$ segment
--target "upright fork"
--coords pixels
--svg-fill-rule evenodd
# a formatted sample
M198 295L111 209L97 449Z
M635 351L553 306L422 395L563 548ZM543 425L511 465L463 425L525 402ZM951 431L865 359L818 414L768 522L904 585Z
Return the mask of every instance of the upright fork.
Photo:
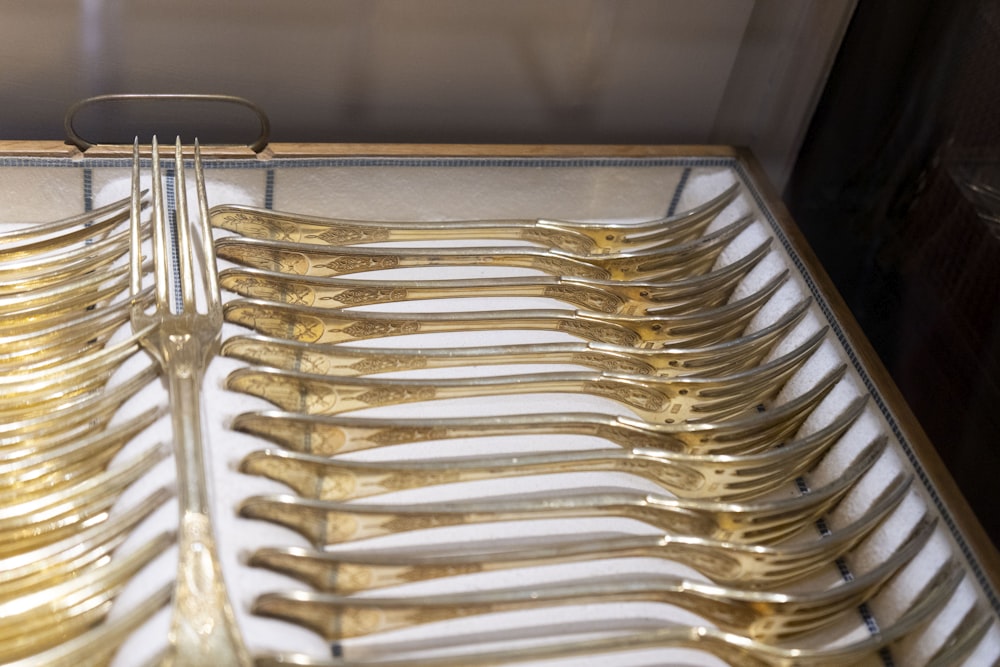
M183 154L179 137L176 142L176 229L179 293L178 301L169 263L170 239L165 210L158 144L155 136L152 140L153 245L156 304L151 314L136 302L131 309L131 325L136 332L152 328L141 342L161 367L169 395L180 512L178 569L169 645L164 665L251 665L250 658L235 621L222 576L212 529L205 469L200 393L205 369L219 348L223 318L212 238L208 220L207 198L199 144L195 141L194 164L199 214L199 234L192 235L187 207ZM140 218L141 199L138 138L133 146L131 221L131 291L134 298L142 293L141 225ZM201 297L206 313L198 313L196 281L201 281ZM194 254L200 261L199 271L195 272Z

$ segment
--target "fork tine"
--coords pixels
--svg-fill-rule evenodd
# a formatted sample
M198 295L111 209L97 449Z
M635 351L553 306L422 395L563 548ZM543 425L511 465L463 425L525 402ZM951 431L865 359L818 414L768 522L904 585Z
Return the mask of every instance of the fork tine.
M154 264L154 270L156 289L156 304L158 310L169 310L170 306L169 298L170 284L167 238L168 232L165 212L158 142L157 138L154 134L151 141L152 157L153 230Z
M133 142L132 187L130 207L130 242L132 250L130 254L130 274L131 278L130 287L130 295L134 300L142 291L141 217L140 161L139 156L139 140L137 136Z
M614 574L492 589L469 588L456 592L409 596L400 593L367 597L347 596L320 591L268 594L260 596L254 604L254 611L299 623L324 634L325 639L332 640L458 617L523 609L556 608L565 605L628 601L671 604L688 610L724 630L770 643L787 640L831 625L847 611L867 600L913 558L930 536L932 524L926 524L879 565L854 579L832 587L793 591L766 591L704 584L672 575L645 573ZM352 628L346 619L340 627L331 627L353 610L380 610L385 616L364 629Z
M218 319L221 326L221 300L217 261L214 246L204 171L199 140L194 139L194 170L198 203L199 223L201 239L200 246L205 254L202 258L203 266L202 274L206 279L206 301L209 315Z
M380 667L458 667L511 665L543 659L583 656L590 657L615 651L675 647L694 648L717 656L732 664L747 667L816 667L885 665L885 661L875 654L918 629L945 605L964 575L964 570L953 561L949 561L933 578L918 601L896 621L876 634L844 644L814 648L792 648L767 644L720 631L713 627L690 627L669 625L658 629L595 639L560 641L537 646L465 651L448 655L381 659L374 661L363 659L363 648L357 646L359 657L339 655L334 659L315 659L301 654L265 654L258 657L256 667L366 667L376 665ZM390 656L406 644L385 641L378 644L377 655ZM447 639L435 641L436 649L458 645ZM461 635L460 640L464 643L469 635ZM421 648L429 648L428 641Z
M994 622L993 616L983 604L977 604L968 611L952 633L932 658L926 667L947 667L951 665L962 664L962 660L968 657L984 637Z
M95 627L80 635L46 650L13 662L7 663L8 667L87 667L107 664L124 641L156 612L170 602L172 589L168 585L159 589L144 600L132 607L125 613Z
M175 143L175 208L176 234L178 250L178 265L180 276L181 295L183 312L191 312L195 306L194 287L194 279L190 233L190 227L187 204L187 194L182 144L179 135Z
M240 503L238 511L243 518L264 520L296 530L318 548L351 541L442 526L476 525L511 521L589 517L635 519L672 534L743 543L770 544L788 538L825 513L845 496L881 454L885 442L880 441L861 454L837 480L807 494L782 499L732 503L686 499L662 495L628 492L595 493L591 490L521 496L495 496L457 501L433 501L407 504L367 503L316 500L292 495L249 496Z
M466 540L406 551L387 549L361 549L329 551L297 547L264 547L249 555L248 564L253 567L264 567L300 580L319 590L348 594L362 590L427 580L464 572L495 571L603 559L634 557L669 559L689 566L718 584L748 588L775 588L804 578L833 562L868 536L900 505L909 488L909 484L898 484L874 503L861 517L817 540L809 540L782 545L741 544L686 536L662 535L580 535L573 539L533 538L516 538L486 543Z
M41 591L22 600L17 599L0 603L0 640L5 640L0 649L0 659L5 661L28 656L40 649L44 650L60 644L71 633L79 636L79 631L92 624L95 615L104 616L103 611L129 581L175 541L171 532L162 532L124 556L113 559L108 564L87 570L78 576ZM79 617L84 623L82 628L76 621Z

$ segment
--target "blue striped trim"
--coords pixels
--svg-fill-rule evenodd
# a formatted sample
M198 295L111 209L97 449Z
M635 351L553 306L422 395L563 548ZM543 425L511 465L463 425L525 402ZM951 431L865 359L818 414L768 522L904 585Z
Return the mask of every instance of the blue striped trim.
M692 169L691 167L685 167L680 178L669 206L666 215L671 217L675 214L681 198L683 191L690 176Z
M621 158L611 157L565 158L551 157L529 158L450 158L446 157L428 158L366 157L346 158L280 158L267 161L243 159L223 160L211 160L204 163L205 169L264 169L332 167L440 167L456 168L483 167L520 168L531 167L628 167L632 168L653 167L724 167L733 168L737 163L735 158L722 157L718 158ZM89 158L84 161L73 161L66 158L38 157L0 157L0 167L114 168L131 167L131 158ZM149 158L141 158L141 164L149 164Z
M265 179L264 208L269 210L273 210L274 206L275 169L270 167L266 170Z
M93 169L88 167L83 169L82 178L83 199L84 207L84 211L89 212L93 210Z

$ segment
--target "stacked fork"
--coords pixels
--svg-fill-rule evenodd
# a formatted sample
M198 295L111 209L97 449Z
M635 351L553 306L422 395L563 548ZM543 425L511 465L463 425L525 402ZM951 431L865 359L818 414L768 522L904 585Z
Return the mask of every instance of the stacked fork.
M141 489L141 482L170 452L165 446L145 443L129 448L129 444L158 421L165 407L133 399L148 395L157 370L142 358L140 343L149 328L127 333L130 308L149 303L149 291L129 294L128 267L122 263L130 248L128 199L75 217L43 225L23 225L0 234L0 346L2 434L0 444L0 662L57 665L61 659L76 664L97 664L110 658L118 643L97 641L90 628L102 624L119 592L141 571L148 569L173 540L171 532L160 529L142 543L125 545L135 528L161 509L171 494L166 488ZM135 611L124 625L133 630L162 605L169 591L160 591L151 604ZM143 193L136 193L135 208L145 206ZM131 400L138 408L125 410Z
M887 439L879 433L865 440L853 430L866 405L856 393L837 414L816 415L830 392L852 392L841 366L815 362L825 334L799 296L774 309L787 275L775 269L768 238L741 244L749 250L720 262L720 256L755 221L728 209L740 193L734 185L683 215L628 227L546 220L395 222L326 219L231 206L212 209L213 225L240 235L217 240L219 257L239 265L222 271L222 286L239 296L225 305L226 320L257 332L226 339L223 352L250 365L229 375L227 387L281 408L240 414L232 426L275 445L246 455L241 470L282 482L295 494L251 497L241 505L242 516L267 520L300 532L314 547L268 546L250 555L250 564L286 574L313 588L264 594L254 604L257 613L305 625L333 644L335 656L356 656L361 665L500 664L623 649L630 638L490 652L448 620L523 610L552 614L557 607L654 600L693 611L694 628L630 636L637 642L705 651L734 664L841 664L870 659L935 614L963 574L950 562L926 586L926 599L882 634L830 648L823 645L851 625L850 617L924 550L935 522L920 520L879 564L846 583L804 587L796 582L824 571L894 518L910 491L906 475L894 475L859 513L821 540L808 538L810 527L864 482L873 487ZM674 561L707 579L688 574L601 576L601 564L636 557ZM415 280L413 267L499 267L529 268L537 275ZM660 534L571 536L580 519L640 521ZM546 567L560 580L482 590L484 573L506 572L508 581ZM621 471L628 475L615 490L557 482L582 471ZM784 491L822 464L832 447L842 457L834 479L820 471L810 492L788 498ZM494 297L541 297L575 308L487 308ZM574 342L506 342L511 331L556 332ZM421 642L394 641L401 631L432 623L445 629ZM453 247L450 240L530 240L531 246ZM356 664L291 655L272 655L263 664ZM568 526L543 537L492 526ZM599 397L597 411L566 409L580 393ZM502 642L528 638L526 627L493 633ZM582 449L544 442L551 435L581 439ZM427 650L458 649L463 653L451 662ZM490 491L495 480L509 480L511 492ZM454 311L425 308L443 298ZM400 337L394 345L355 344ZM642 623L632 618L620 627L640 631ZM423 246L377 245L417 239ZM553 636L572 631L549 624ZM411 267L404 279L392 272Z
M0 486L0 660L13 665L93 665L135 662L129 643L161 628L151 661L162 664L398 666L515 664L656 649L655 655L742 665L884 665L887 647L903 659L960 586L965 569L941 554L939 531L899 467L885 464L895 454L839 359L830 360L826 330L777 260L771 239L741 207L740 187L732 184L680 216L627 224L536 219L395 223L305 217L231 206L208 210L200 147L193 147L197 223L189 217L182 145L173 152L175 210L167 211L157 141L152 139L152 232L144 226L138 140L133 148L132 199L77 218L0 234L1 392ZM257 333L229 336L221 348L234 366L227 388L262 407L232 419L233 442L269 443L243 456L240 470L291 493L246 496L238 509L243 519L289 528L284 544L253 536L247 565L268 570L290 590L270 590L252 601L259 622L275 629L267 644L240 633L229 594L249 607L247 590L227 590L215 533L202 402L205 369L220 347L223 318ZM989 611L972 604L927 655L931 666L960 661L991 627ZM528 267L533 275L424 280L369 271L401 267ZM333 644L334 658L268 652L288 630L270 618L293 622ZM170 491L142 489L173 451L177 482L178 536L167 530ZM224 237L217 242L221 257L246 264L217 271L209 219L222 229L256 238ZM458 239L528 242L522 246L428 247ZM143 246L152 247L153 286L147 288ZM511 306L505 299L547 299L543 307ZM884 600L902 597L901 614L885 613ZM168 422L173 445L151 444ZM163 563L177 543L176 579ZM410 249L373 243L422 241ZM222 303L219 283L236 295Z

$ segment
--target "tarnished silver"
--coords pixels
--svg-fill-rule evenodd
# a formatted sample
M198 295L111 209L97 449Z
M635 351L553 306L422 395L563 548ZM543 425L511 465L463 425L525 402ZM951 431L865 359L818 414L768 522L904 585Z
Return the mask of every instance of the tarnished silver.
M240 471L266 476L284 483L302 496L328 500L346 500L432 485L528 475L591 471L612 471L628 473L653 481L679 497L719 500L744 500L767 493L787 484L812 467L837 441L861 413L865 401L857 400L850 408L827 426L801 438L764 452L744 455L690 455L650 448L611 448L524 453L504 456L438 457L417 460L367 461L319 456L278 449L258 450L246 455L240 465Z
M777 646L720 630L711 626L673 626L588 640L556 641L524 648L500 649L487 652L464 651L458 654L440 655L428 658L379 659L375 661L352 658L354 651L340 647L344 655L335 659L318 659L296 654L272 654L258 657L256 667L441 667L490 667L551 658L587 657L627 650L666 648L691 648L719 657L735 667L880 667L885 664L879 652L919 629L943 608L964 576L964 569L955 561L950 561L929 578L915 604L891 625L880 629L878 634L843 644L817 648ZM385 644L379 647L387 655L406 650L405 643ZM507 633L506 641L514 641L513 633ZM437 644L449 646L445 639ZM462 636L463 643L470 638Z
M842 366L829 372L809 389L793 399L757 414L718 422L655 424L624 416L595 413L531 413L491 417L401 418L350 417L273 411L243 413L234 418L232 425L234 429L261 437L288 449L327 456L335 454L413 442L440 441L479 436L517 436L560 433L597 436L624 447L638 446L692 454L747 454L768 449L794 435L810 413L844 375L846 368Z
M843 583L827 588L790 591L766 591L722 586L669 575L642 572L568 580L518 587L414 596L347 596L315 591L292 591L262 594L253 604L255 613L301 624L331 641L472 615L529 609L552 608L555 614L563 606L613 602L655 602L676 605L694 613L725 631L769 643L784 642L825 627L869 599L924 546L932 531L924 527L879 565Z
M526 330L562 332L579 339L634 347L704 346L740 338L749 322L788 279L786 270L751 294L718 307L680 314L659 316L625 315L555 308L541 309L486 310L462 312L401 313L331 309L292 305L256 299L238 299L227 302L224 307L225 320L267 335L312 343L338 343L414 334L458 332L485 332L501 330Z
M489 279L404 280L380 280L328 277L300 277L274 271L243 267L224 269L219 276L222 288L243 296L296 305L330 308L353 307L403 301L458 298L529 297L557 300L591 311L606 313L660 315L679 314L723 305L731 296L737 285L769 252L770 238L748 254L721 268L690 278L662 282L618 281L559 276L500 277Z
M232 612L216 551L206 479L201 391L205 369L219 347L222 322L221 305L200 149L196 141L194 149L194 170L200 222L198 233L193 235L188 213L182 149L179 137L175 148L176 190L176 244L178 259L179 296L175 291L170 271L169 240L157 139L152 140L153 244L156 301L154 311L148 314L140 304L133 305L131 319L134 330L143 333L142 344L162 369L169 396L180 513L179 558L170 635L170 646L163 665L250 665L250 658ZM131 225L131 292L136 296L142 293L139 144L136 138L133 149ZM195 246L200 247L201 271L195 271ZM198 295L203 299L205 312L198 312Z
M434 527L521 520L564 519L587 517L618 517L638 520L670 533L717 540L761 544L777 543L798 532L834 507L882 454L882 442L871 445L851 463L838 478L801 496L780 499L752 500L738 503L679 498L627 489L611 492L588 490L460 500L402 504L325 501L288 495L254 496L242 501L239 510L242 516L275 522L298 531L318 547L326 545Z
M455 398L546 393L583 393L613 400L650 423L670 423L729 419L770 400L819 346L826 332L821 330L792 351L765 364L719 377L697 375L672 378L583 371L550 372L510 375L424 379L388 379L380 377L334 377L291 371L253 367L237 369L225 381L229 389L260 397L283 409L313 414L333 414L380 406Z
M524 246L451 247L439 248L409 247L383 248L361 246L327 247L304 243L262 240L239 237L225 237L217 240L216 247L219 257L245 266L307 276L337 276L370 271L415 267L470 266L491 266L533 269L549 275L569 276L602 280L637 281L676 280L708 272L727 245L755 221L752 216L746 216L713 232L680 244L593 255L581 255L564 251Z
M672 216L632 223L593 222L540 219L409 221L383 221L336 219L301 215L245 206L227 205L211 209L212 225L246 236L264 240L309 243L317 245L345 246L386 241L400 241L492 239L520 240L583 255L600 254L638 248L645 249L682 243L696 238L739 193L739 184L733 184L715 197L691 209Z

